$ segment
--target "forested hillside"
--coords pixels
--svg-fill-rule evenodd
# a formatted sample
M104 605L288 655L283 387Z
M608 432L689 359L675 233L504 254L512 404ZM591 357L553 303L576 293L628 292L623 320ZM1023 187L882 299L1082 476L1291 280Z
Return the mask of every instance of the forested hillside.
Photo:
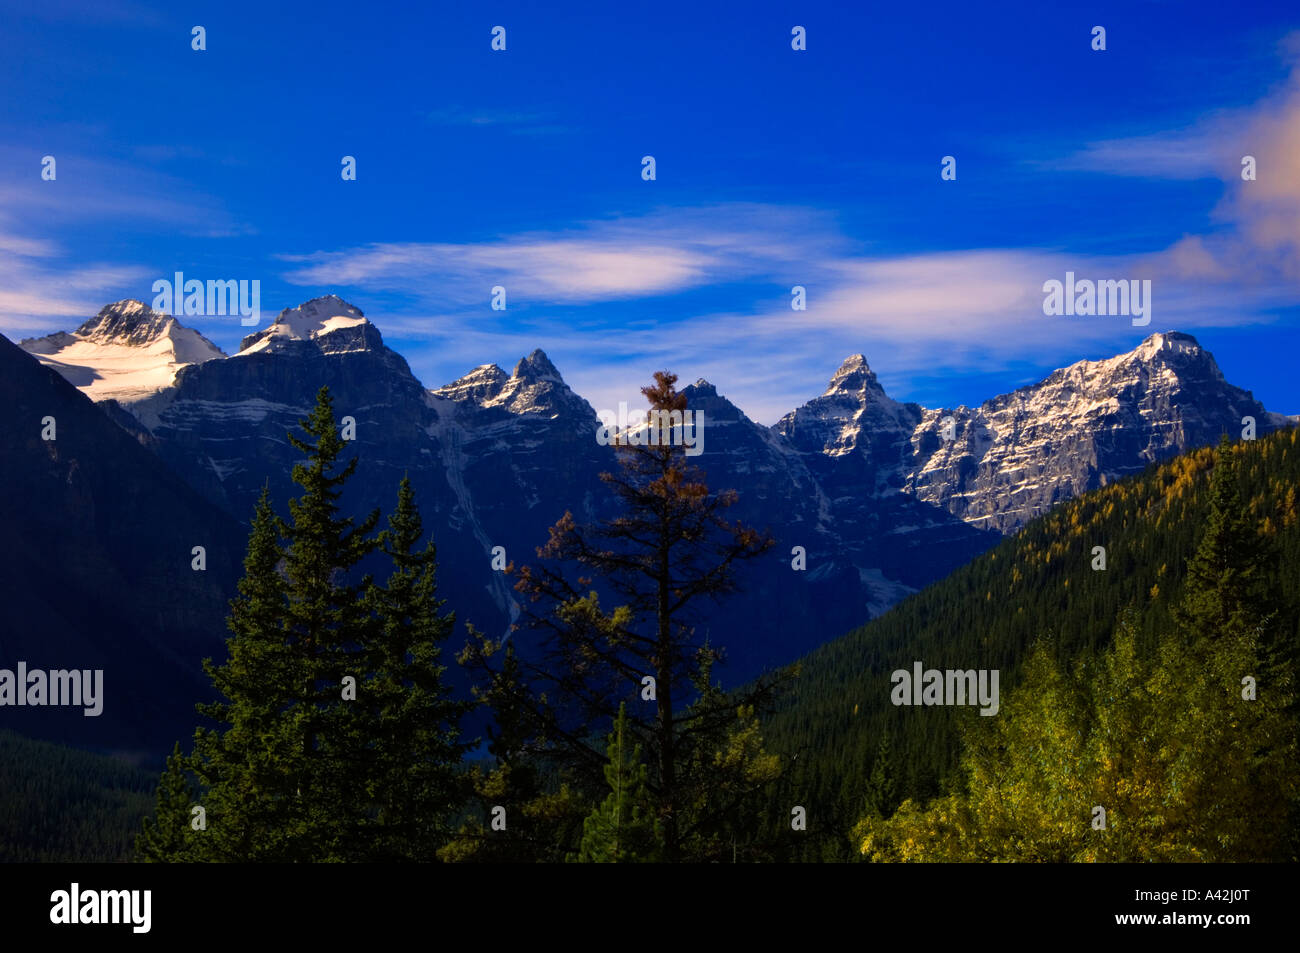
M114 759L46 742L31 740L0 729L0 862L53 862L73 860L88 862L131 861L133 844L142 821L152 808L156 774Z
M1041 640L1059 662L1109 645L1121 615L1130 608L1138 653L1152 654L1158 635L1171 627L1171 610L1182 596L1185 565L1200 541L1210 509L1210 475L1216 451L1204 448L1066 503L941 582L913 596L883 616L810 654L785 705L763 726L770 748L791 760L770 805L769 817L779 825L795 803L808 809L808 832L794 859L856 858L858 851L847 833L872 808L887 816L905 799L927 800L946 791L960 753L959 722L981 717L970 707L896 708L890 701L890 673L921 660L927 668L1000 669L1002 698L1015 686L1031 645ZM1294 428L1239 445L1237 471L1245 514L1270 544L1269 569L1283 631L1295 642L1298 625L1292 574L1300 554L1296 488L1300 478L1300 436ZM1100 565L1096 546L1105 549L1105 570Z

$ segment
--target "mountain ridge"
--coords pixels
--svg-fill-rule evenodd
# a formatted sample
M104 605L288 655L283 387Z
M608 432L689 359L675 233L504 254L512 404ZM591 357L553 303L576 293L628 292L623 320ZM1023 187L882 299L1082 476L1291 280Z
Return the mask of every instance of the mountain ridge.
M732 634L741 675L791 657L856 625L950 572L1052 505L1182 450L1213 441L1244 414L1255 414L1262 434L1282 419L1224 380L1212 358L1190 335L1163 331L1122 356L1060 368L1041 381L969 408L928 408L890 398L861 353L844 360L823 391L769 427L755 422L706 379L682 388L689 406L706 416L704 453L690 462L704 468L710 487L738 490L730 517L771 533L777 546L745 570L743 599L729 601L727 615L700 619L723 645ZM359 309L331 294L283 310L271 325L247 336L238 354L179 367L170 383L146 395L100 401L106 413L210 500L245 522L264 483L278 500L293 494L289 473L298 455L284 438L307 413L321 384L331 387L338 416L353 418L361 477L345 502L350 513L388 507L396 482L409 473L464 613L481 628L505 630L518 608L504 576L488 569L493 549L504 548L510 561L525 562L566 509L585 522L613 514L600 474L614 468L614 452L593 439L600 420L540 348L521 357L510 374L494 363L479 365L449 384L428 389Z

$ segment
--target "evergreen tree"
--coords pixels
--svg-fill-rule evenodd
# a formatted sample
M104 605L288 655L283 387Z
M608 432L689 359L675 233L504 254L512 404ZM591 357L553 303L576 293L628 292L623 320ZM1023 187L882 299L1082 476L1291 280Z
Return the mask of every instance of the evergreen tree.
M696 733L682 749L687 753L682 774L682 804L680 834L682 855L696 861L771 860L771 846L760 834L765 807L761 793L781 775L781 759L765 749L754 697L730 698L712 678L712 670L720 654L707 641L696 652L696 670L692 680L696 696L684 718Z
M361 832L369 826L370 799L359 795L375 768L372 726L360 717L356 703L344 700L344 679L350 676L358 687L367 675L365 646L376 637L376 623L367 597L373 582L367 577L358 583L348 580L358 563L380 545L372 536L380 515L375 510L359 523L340 514L341 489L359 464L356 457L340 468L344 442L339 433L328 388L322 387L311 415L301 424L309 440L289 433L290 443L308 458L293 467L292 478L302 489L302 495L289 501L291 520L276 519L285 547L284 569L288 598L285 629L301 667L301 685L292 716L303 755L292 778L302 817L301 836L294 850L313 860L342 860L359 852Z
M454 628L454 613L439 614L445 602L436 597L436 547L431 539L423 550L416 549L424 532L408 477L400 483L396 511L388 517L389 528L380 535L382 549L395 566L385 586L374 586L369 597L382 626L378 638L370 643L366 661L369 674L356 709L365 715L374 746L375 770L365 780L366 790L375 805L376 814L365 853L378 859L432 860L448 836L448 816L465 800L464 776L457 767L468 746L460 741L459 722L472 703L454 700L444 680L445 667L439 661L442 646Z
M205 658L203 665L223 701L199 704L198 712L223 725L224 729L198 728L191 764L203 788L209 828L195 837L194 852L197 859L231 861L273 859L308 859L298 847L305 821L297 781L305 771L299 723L303 716L300 706L307 662L289 640L286 627L287 585L281 569L284 557L268 492L264 487L255 510L242 578L228 618L227 662L219 666Z
M140 860L147 862L182 862L189 859L189 853L192 816L191 812L194 801L193 791L186 773L186 759L181 750L180 743L176 743L167 761L156 795L156 808L153 816L144 819L142 832L136 837L135 850Z
M641 762L641 746L634 740L625 705L620 705L619 714L609 737L608 760L604 770L610 794L585 820L582 842L577 859L581 862L649 862L655 860L658 839L653 806L647 791L647 766Z
M897 787L892 759L890 735L887 729L882 733L869 777L867 789L866 804L868 812L880 817L889 817L897 807Z
M1248 514L1240 493L1235 452L1225 434L1216 451L1210 494L1210 511L1200 544L1187 565L1184 600L1174 613L1175 618L1192 636L1217 636L1266 625L1271 616L1269 600L1269 559L1272 554Z

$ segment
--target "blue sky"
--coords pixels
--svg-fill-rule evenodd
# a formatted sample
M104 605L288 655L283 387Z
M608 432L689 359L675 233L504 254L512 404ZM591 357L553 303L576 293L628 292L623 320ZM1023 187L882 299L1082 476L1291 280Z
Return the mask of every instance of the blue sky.
M572 386L600 409L628 399L661 367L711 382L765 424L817 394L846 355L863 352L892 396L935 406L977 403L1078 359L1112 356L1158 330L1187 330L1215 353L1227 377L1279 412L1300 413L1294 368L1300 295L1300 9L1283 3L715 4L310 4L291 12L269 3L44 2L0 6L0 331L13 339L73 327L112 299L152 300L151 282L163 277L260 280L264 323L279 309L333 291L364 310L427 386L438 386L487 361L507 367L542 346ZM1152 279L1152 324L1135 328L1125 316L1045 317L1042 284L1069 271L1089 278ZM229 317L182 318L231 353L246 330ZM807 311L790 310L791 286L807 287ZM491 286L507 288L507 311L489 309ZM357 157L357 181L341 180L341 156ZM1256 156L1257 180L1241 181L1241 156ZM791 50L792 26L807 28L807 51ZM56 156L57 180L40 179L42 156ZM657 180L641 180L641 156L656 157ZM957 179L940 180L942 156L957 158ZM493 26L506 27L506 52L490 50ZM207 50L191 50L192 26L206 28ZM1093 26L1106 27L1107 50L1091 50Z

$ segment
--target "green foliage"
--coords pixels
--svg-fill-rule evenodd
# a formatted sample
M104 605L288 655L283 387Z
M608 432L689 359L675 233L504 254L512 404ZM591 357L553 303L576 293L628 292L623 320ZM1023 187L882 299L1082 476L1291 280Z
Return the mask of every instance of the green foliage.
M963 762L967 789L921 807L910 799L888 820L868 815L854 831L863 854L875 861L1005 861L1232 862L1294 859L1287 819L1300 790L1295 772L1296 722L1286 710L1291 699L1290 681L1274 682L1254 701L1242 698L1241 672L1258 670L1257 646L1250 637L1200 637L1190 644L1180 635L1163 639L1154 658L1143 658L1133 630L1121 626L1112 645L1096 658L1086 657L1067 675L1042 645L1031 654L1023 681L1007 700L999 717L971 726ZM1095 808L1105 808L1105 829L1094 828Z
M579 862L653 862L657 857L657 846L663 837L654 817L654 808L647 789L648 770L641 760L641 746L634 741L625 706L621 705L609 738L608 759L603 772L611 793L585 820L581 845L577 857Z
M1256 531L1256 520L1248 514L1240 496L1233 448L1225 436L1217 450L1209 494L1210 510L1201 544L1187 565L1185 599L1174 611L1174 619L1191 633L1207 635L1240 631L1248 627L1265 624L1264 616L1268 614L1268 590L1272 579L1268 571L1269 542Z
M136 841L135 847L138 857L145 862L174 862L186 860L190 854L192 827L192 807L195 801L192 785L186 771L186 759L177 742L168 760L156 793L156 807L153 815L144 819L141 832Z
M889 733L885 732L881 737L878 749L871 768L864 805L869 816L890 817L898 806L897 793L897 785L894 775L896 769L891 756Z
M469 642L502 659L500 666L486 683L473 685L474 697L493 711L495 726L488 726L488 750L492 761L473 764L467 779L473 791L471 811L449 843L439 851L439 858L448 862L513 863L528 862L562 862L569 859L582 834L584 820L592 809L591 800L576 793L570 785L572 777L538 755L534 733L532 699L523 682L523 666L512 643L500 645L468 625ZM504 809L504 829L493 826L495 810Z

